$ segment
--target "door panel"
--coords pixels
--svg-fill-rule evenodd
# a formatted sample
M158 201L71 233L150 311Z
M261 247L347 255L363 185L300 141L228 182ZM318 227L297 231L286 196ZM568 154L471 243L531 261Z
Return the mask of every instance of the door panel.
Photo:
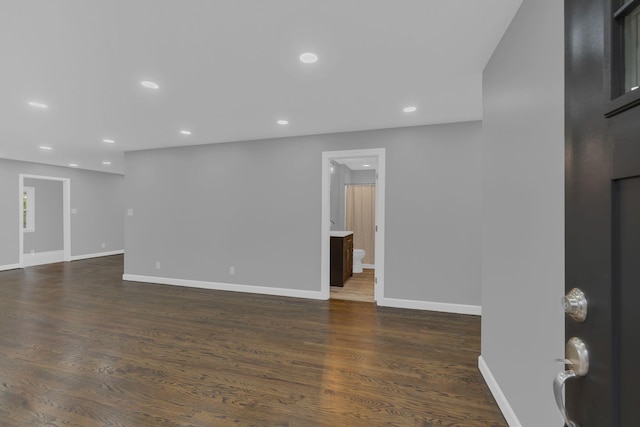
M615 346L618 351L617 358L620 362L616 371L620 401L620 420L622 426L631 426L640 424L640 363L639 359L640 345L640 334L638 330L640 323L640 311L638 304L640 297L640 177L617 180L615 186L617 199L615 208L617 213L616 248L618 254L616 267L614 297L616 304L613 311L615 315L615 322L618 326L618 332L615 337Z

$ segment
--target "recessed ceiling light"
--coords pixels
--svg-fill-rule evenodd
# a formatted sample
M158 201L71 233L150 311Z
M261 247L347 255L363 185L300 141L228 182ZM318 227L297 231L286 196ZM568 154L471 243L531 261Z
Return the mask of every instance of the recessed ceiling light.
M105 165L111 165L111 162L109 161L103 161L102 164Z
M69 163L68 165L71 167L78 167L78 164L76 163Z
M418 109L414 106L408 106L404 108L403 107L403 111L407 113L414 112Z
M39 146L40 149L45 150L52 150L52 147L48 146L40 145L42 146Z
M112 139L108 139L106 138L101 140L103 141L103 142L111 144L115 143L116 142Z
M191 131L187 130L180 130L180 133L183 135L191 135L192 133Z
M46 109L49 107L45 104L40 102L34 101L29 101L28 104L29 105L36 108L42 109Z
M279 120L276 122L280 125L285 125L289 124L288 120Z
M301 54L299 58L301 62L308 64L314 63L318 61L318 56L313 53L307 52L302 54Z
M631 91L637 90L640 86L633 86L635 87L631 87Z
M140 83L143 87L151 89L158 89L159 87L160 86L156 83L151 81L141 81L141 83Z
M369 167L372 165L366 164L364 164L363 167Z

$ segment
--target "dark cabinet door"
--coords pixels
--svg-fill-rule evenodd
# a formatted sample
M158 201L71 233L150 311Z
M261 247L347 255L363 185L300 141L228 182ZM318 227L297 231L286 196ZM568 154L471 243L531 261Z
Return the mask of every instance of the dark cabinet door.
M343 282L345 282L352 276L353 266L353 235L349 235L343 239L343 257L344 261L343 268Z
M330 244L330 286L344 286L344 284L352 275L353 253L353 234L345 237L331 237Z

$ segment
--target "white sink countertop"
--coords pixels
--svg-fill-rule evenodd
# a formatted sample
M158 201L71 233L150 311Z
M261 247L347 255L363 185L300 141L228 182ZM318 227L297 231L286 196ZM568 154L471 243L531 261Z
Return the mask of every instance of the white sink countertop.
M330 231L330 236L333 237L345 237L353 234L353 231Z

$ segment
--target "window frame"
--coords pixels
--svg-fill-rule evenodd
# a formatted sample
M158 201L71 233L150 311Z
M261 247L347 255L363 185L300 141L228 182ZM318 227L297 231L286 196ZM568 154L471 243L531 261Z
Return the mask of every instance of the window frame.
M609 14L605 24L605 56L606 60L605 79L605 100L604 115L608 118L640 105L640 89L632 91L625 92L624 36L624 18L637 7L640 6L640 0L631 0L625 1L621 6L619 0L607 0Z

